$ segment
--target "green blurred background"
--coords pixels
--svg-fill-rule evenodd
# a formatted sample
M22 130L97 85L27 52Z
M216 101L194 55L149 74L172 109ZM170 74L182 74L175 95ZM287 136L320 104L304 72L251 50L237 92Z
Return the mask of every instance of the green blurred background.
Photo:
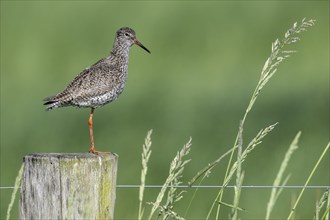
M167 176L170 162L182 145L192 136L191 161L184 172L184 184L198 171L233 146L239 124L258 80L263 65L270 53L271 43L278 38L295 22L305 17L316 19L316 25L299 36L303 39L291 48L299 51L281 65L278 71L262 92L246 122L243 139L246 145L260 129L279 121L278 126L247 159L243 166L245 173L244 185L271 185L287 148L298 131L302 131L299 150L295 153L287 169L292 175L288 185L303 185L315 163L329 140L329 1L260 1L236 2L196 1L192 2L114 1L1 1L1 186L12 186L24 155L36 152L87 152L89 148L89 136L87 122L90 109L61 108L47 113L41 100L60 91L82 70L108 54L112 47L115 31L123 26L129 26L137 32L138 39L150 50L150 55L135 45L130 52L129 78L123 95L115 102L95 111L94 128L97 150L111 151L120 155L117 184L139 184L142 146L147 131L153 128L153 145L146 184L162 184ZM243 189L240 207L248 210L239 215L244 219L264 219L268 199L270 195L270 189ZM137 217L138 207L138 189L117 189L117 195L115 215L116 219L133 219ZM193 219L205 218L218 190L200 189L186 218ZM309 189L305 193L296 213L296 218L312 218L316 201L324 191L323 189ZM273 218L286 218L292 203L299 193L299 189L285 189L280 197L272 215ZM313 177L310 185L329 185L329 153ZM222 184L226 163L222 162L202 185ZM12 190L1 188L1 218L5 217ZM176 210L183 215L194 191L188 189L184 199L178 203ZM154 201L158 190L149 188L146 192L146 201ZM233 189L228 189L223 200L228 203L232 202ZM226 218L230 209L223 208L222 218ZM17 202L11 215L17 219Z

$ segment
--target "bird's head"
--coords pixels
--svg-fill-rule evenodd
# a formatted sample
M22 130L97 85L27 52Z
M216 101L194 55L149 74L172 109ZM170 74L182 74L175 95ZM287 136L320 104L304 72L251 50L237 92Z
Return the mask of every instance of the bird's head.
M117 40L121 41L124 45L125 44L130 47L135 44L139 46L149 53L151 52L141 43L136 39L135 32L133 29L126 27L122 27L124 28L120 28L117 32L117 37L116 35Z

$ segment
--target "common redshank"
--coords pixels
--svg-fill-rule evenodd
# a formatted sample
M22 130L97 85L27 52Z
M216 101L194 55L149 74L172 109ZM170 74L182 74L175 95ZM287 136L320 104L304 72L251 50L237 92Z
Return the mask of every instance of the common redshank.
M73 80L63 91L55 95L44 99L44 105L47 105L46 111L61 107L69 106L86 107L91 108L91 110L88 122L89 127L91 144L89 152L94 154L107 153L111 152L103 152L95 150L93 131L93 114L95 109L116 100L123 91L128 75L128 61L130 48L135 44L139 46L149 53L151 52L137 40L133 29L124 26L117 31L112 50L109 55L84 70L77 76Z

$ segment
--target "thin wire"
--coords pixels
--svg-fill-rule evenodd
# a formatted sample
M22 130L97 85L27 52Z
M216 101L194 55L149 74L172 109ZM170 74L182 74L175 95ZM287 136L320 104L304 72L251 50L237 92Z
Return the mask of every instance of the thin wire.
M261 186L257 186L251 185L249 186L240 186L237 188L242 188L261 189L282 188L287 189L300 189L304 188L309 189L330 189L330 186L305 186L307 187L301 186L266 186L268 185ZM213 185L197 186L193 186L184 185L180 186L174 186L174 188L193 188L210 189L229 188L235 188L238 186L221 186ZM139 185L118 185L115 187L120 188L138 188L141 186ZM161 188L164 186L160 185L146 185L145 188ZM13 186L2 186L0 189L12 189L17 188ZM166 187L169 188L171 188L171 186ZM20 188L20 187L16 187L18 188Z
M330 186L305 186L307 187L301 186L255 186L251 185L249 186L240 186L237 188L253 188L257 189L270 188L280 188L299 189L303 188L310 189L318 189L322 188L326 189L330 189ZM172 188L200 188L209 189L228 188L235 188L238 186L220 186L214 185L196 186L183 185L181 186L175 186ZM139 185L117 185L117 188L138 188L141 186ZM161 188L164 186L160 185L146 185L145 188ZM169 188L171 188L171 186L166 187Z

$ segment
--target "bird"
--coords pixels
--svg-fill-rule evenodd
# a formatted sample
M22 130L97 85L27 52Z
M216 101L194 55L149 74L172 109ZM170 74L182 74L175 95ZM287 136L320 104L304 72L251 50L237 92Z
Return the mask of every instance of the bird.
M80 72L68 85L64 90L53 96L48 97L43 100L47 111L61 107L72 106L91 109L88 122L90 137L90 148L89 152L93 154L107 154L112 152L107 152L97 151L94 144L93 125L93 118L94 110L107 104L117 99L123 91L128 77L128 63L130 50L133 45L137 45L150 54L151 52L136 38L136 34L134 30L128 27L121 27L116 33L112 49L108 56L101 59L94 64Z

